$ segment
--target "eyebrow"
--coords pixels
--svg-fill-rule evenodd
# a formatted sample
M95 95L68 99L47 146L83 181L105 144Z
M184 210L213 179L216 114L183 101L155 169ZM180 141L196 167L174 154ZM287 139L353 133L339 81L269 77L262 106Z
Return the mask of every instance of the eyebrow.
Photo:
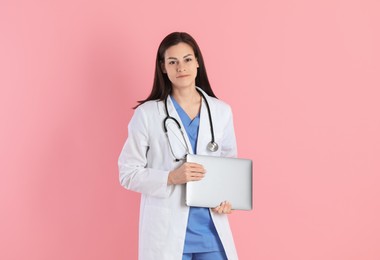
M192 54L188 54L186 55L182 58L186 58L190 56L194 56ZM172 59L177 60L177 58L173 57L169 57L166 59Z

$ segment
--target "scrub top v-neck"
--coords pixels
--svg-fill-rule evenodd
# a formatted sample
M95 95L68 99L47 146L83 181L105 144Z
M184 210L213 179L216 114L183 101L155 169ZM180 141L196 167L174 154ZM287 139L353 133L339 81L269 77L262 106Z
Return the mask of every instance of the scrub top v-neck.
M184 253L210 252L217 251L223 251L223 247L216 230L208 208L190 207L187 227L184 248ZM197 143L200 120L200 113L192 120L175 100L171 95L171 99L178 114L181 120L193 149L195 154L197 150Z

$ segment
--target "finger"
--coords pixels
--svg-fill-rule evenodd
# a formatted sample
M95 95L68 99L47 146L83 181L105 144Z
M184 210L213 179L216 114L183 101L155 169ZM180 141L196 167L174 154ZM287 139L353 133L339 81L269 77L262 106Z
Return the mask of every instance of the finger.
M194 172L190 172L186 173L186 176L189 178L202 178L206 175L204 173Z
M218 210L218 213L221 214L222 214L225 206L225 202L222 202Z
M199 173L205 174L204 173L206 172L204 168L193 168L189 169L190 172Z
M224 207L223 212L225 214L230 214L231 212L231 208L227 207Z
M230 202L226 201L225 208L225 212L226 214L230 214L232 211L232 204Z
M188 171L185 173L189 176L204 176L205 174L205 172L200 170L194 171L196 170L191 170L189 171Z
M218 209L218 213L221 214L227 214L231 213L231 204L229 202L225 201L221 203L219 207L221 208Z
M212 210L213 212L218 213L218 211L220 207L221 206L216 206L218 207L212 208Z
M189 179L192 181L198 181L203 179L205 177L202 175L200 176L193 176Z
M230 202L226 201L225 203L225 207L227 210L231 210L232 206Z
M196 173L191 173L187 174L186 178L186 182L193 181L198 181L203 179L204 178L204 174Z
M197 172L191 172L190 176L197 177L202 177L202 179L205 175L205 173Z
M191 167L204 167L200 164L191 162L187 162L183 164L186 166Z
M196 168L188 167L188 166L184 168L183 171L186 175L191 175L191 176L195 174L205 174L205 172L204 168Z
M204 172L205 170L203 166L203 165L195 163L189 163L187 166L193 171L197 171Z

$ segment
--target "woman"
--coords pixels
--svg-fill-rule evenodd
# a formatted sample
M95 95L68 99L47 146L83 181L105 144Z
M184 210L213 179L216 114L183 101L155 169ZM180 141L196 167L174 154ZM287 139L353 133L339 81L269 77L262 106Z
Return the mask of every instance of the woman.
M140 102L128 126L128 138L119 157L120 182L123 187L141 193L139 236L139 259L143 260L218 259L238 259L227 216L231 211L231 204L223 201L218 207L211 209L185 206L185 183L192 181L201 181L206 173L202 165L184 162L185 153L194 153L213 156L236 157L236 143L231 110L229 106L216 98L210 86L201 52L196 42L189 34L176 32L165 37L158 48L153 88L148 98ZM210 151L207 146L211 138L209 116L210 112L215 133L215 140L219 147L216 151ZM179 128L186 130L183 135Z

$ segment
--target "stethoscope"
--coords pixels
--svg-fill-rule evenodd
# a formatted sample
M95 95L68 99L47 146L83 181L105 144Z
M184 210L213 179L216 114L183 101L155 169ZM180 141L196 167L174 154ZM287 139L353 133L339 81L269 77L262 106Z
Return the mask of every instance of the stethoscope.
M186 141L184 133L180 124L176 118L170 116L168 110L167 101L168 97L166 97L165 102L165 106L166 116L164 120L163 121L163 125L164 131L168 141L171 152L176 162L183 160L185 160L186 155L182 158L181 159L176 157L174 153L168 136L167 121L170 120L174 121L180 131L186 146L186 154L189 154L189 148ZM198 89L196 89L198 92L202 97L206 104L210 124L211 140L207 145L207 149L212 152L216 152L218 149L218 145L215 141L214 134L212 119L209 105L207 100L202 92Z

